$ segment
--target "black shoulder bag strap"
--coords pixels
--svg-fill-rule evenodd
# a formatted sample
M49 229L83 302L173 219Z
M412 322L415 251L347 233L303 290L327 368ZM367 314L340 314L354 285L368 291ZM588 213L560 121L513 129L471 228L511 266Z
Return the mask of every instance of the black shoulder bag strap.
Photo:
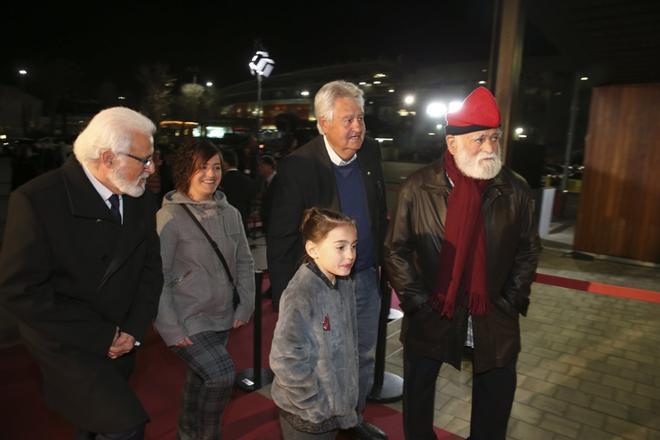
M230 271L227 263L224 257L217 244L211 237L199 221L194 215L191 211L189 207L184 204L180 204L202 232L212 247L222 264L233 287L233 295L232 299L234 308L235 310L240 302L240 297L238 293L237 288L232 275Z

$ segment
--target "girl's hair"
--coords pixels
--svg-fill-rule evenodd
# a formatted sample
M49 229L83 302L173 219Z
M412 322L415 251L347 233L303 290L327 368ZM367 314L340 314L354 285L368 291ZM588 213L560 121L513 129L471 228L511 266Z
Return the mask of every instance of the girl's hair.
M322 208L313 207L305 210L300 230L302 234L304 242L309 241L317 243L324 239L330 231L339 226L344 225L350 225L356 227L356 224L354 220L342 213L334 210Z
M188 141L177 148L174 154L172 166L172 174L176 190L182 193L187 193L189 189L192 176L205 163L214 156L218 155L222 164L223 160L221 152L214 144L206 140L194 140Z

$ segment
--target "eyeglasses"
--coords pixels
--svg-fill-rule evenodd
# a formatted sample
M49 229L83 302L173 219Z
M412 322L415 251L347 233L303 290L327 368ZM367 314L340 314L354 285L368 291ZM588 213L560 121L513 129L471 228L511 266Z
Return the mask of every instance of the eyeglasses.
M120 154L131 158L142 163L145 168L149 168L153 163L154 165L153 157L149 156L145 158L140 157L129 153L120 152L117 154Z

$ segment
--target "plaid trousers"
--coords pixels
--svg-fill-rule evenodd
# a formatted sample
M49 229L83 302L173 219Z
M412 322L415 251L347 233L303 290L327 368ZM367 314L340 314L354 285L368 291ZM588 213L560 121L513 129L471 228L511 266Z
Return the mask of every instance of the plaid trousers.
M188 367L186 381L184 386L181 412L178 424L177 440L217 440L221 438L220 422L224 408L230 399L235 377L234 363L226 349L229 331L218 332L208 331L189 336L193 344L184 348L173 347L173 351L187 363Z

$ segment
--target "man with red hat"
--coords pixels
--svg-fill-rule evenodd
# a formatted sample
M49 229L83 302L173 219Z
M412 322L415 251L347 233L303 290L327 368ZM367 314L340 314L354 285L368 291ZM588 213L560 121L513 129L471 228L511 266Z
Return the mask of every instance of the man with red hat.
M404 314L400 337L404 348L404 376L403 419L406 439L423 440L436 438L433 431L435 384L441 365L445 362L460 370L464 344L473 347L473 384L470 440L504 440L516 386L516 362L520 347L519 314L525 315L529 304L530 287L537 265L540 244L533 214L533 202L528 185L522 177L502 165L500 146L500 113L493 95L485 88L479 87L465 99L460 110L447 115L446 137L447 149L443 158L413 173L401 187L395 213L390 223L385 248L385 263L390 281L398 295Z

